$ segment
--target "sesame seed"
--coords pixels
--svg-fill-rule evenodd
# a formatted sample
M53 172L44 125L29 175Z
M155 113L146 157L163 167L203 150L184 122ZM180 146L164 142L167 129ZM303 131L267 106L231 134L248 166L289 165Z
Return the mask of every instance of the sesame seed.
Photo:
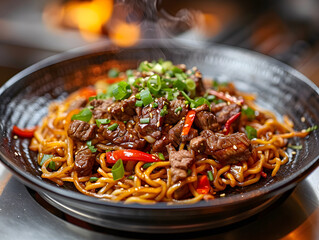
M160 126L160 122L157 122L157 125L155 126L159 127Z
M18 139L18 136L16 135L13 136L14 139Z
M134 135L130 134L130 138L134 137L132 136Z
M235 149L236 151L237 147L236 145L235 145L233 145L233 149Z
M256 153L261 154L262 154L262 151L259 151Z
M297 153L294 151L292 151L291 154L294 155Z
M220 194L220 197L225 197L225 195L227 194L224 193Z
M153 116L153 114L151 112L150 115L151 119Z
M124 112L124 107L121 107L121 111Z
M305 120L305 117L301 117L301 122L305 122L306 118Z
M111 111L111 107L108 107L107 111L108 110L109 113Z

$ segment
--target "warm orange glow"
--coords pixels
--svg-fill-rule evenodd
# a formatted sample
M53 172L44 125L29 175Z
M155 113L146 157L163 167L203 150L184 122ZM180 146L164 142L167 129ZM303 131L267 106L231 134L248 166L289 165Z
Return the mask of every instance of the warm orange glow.
M112 27L110 30L110 38L115 44L119 46L126 47L131 46L137 43L140 38L140 26L136 24L130 23L120 22L116 22Z
M217 34L220 30L221 28L221 24L220 20L217 15L213 14L204 13L202 14L203 20L203 24L204 25L200 26L201 31L207 36L213 36Z

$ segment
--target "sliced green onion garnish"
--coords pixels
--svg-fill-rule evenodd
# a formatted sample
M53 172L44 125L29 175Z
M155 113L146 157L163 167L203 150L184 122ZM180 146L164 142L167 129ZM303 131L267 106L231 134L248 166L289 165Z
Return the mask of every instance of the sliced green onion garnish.
M212 101L216 100L216 96L212 95L208 95L206 99L210 102L214 102Z
M302 149L302 145L294 145L288 144L288 146L286 147L296 150L301 150Z
M43 165L45 161L53 157L53 155L44 154L41 160L40 165L41 167Z
M191 92L192 91L194 91L196 87L196 83L191 79L186 79L186 89Z
M56 170L56 166L54 161L50 161L50 163L48 165L49 168L53 170Z
M173 87L177 88L178 90L183 91L186 87L186 85L182 80L178 79L173 82Z
M101 124L108 124L112 121L109 119L97 119L95 120L98 127L100 127Z
M185 74L181 73L176 73L175 76L177 79L178 80L182 81L186 80L186 76L187 77Z
M179 73L183 73L183 70L175 66L173 66L172 69L171 69L174 74Z
M130 70L126 70L126 75L129 76L133 76L133 70L129 69Z
M150 76L147 82L147 86L149 89L151 93L157 95L161 88L161 80L159 75L155 74L151 76Z
M95 182L100 178L96 177L90 177L89 181L91 182Z
M187 175L190 176L192 174L192 170L190 169L187 170Z
M164 72L165 70L165 72L173 67L173 65L171 61L165 61L160 64L162 65Z
M184 91L181 91L182 94L186 100L190 103L194 102L193 101Z
M167 110L167 106L165 105L161 111L160 114L161 117L165 116L168 112Z
M85 108L81 110L78 114L74 114L71 118L71 120L79 120L87 122L89 122L92 116L92 112L89 110L91 109Z
M210 108L210 104L207 99L206 99L202 97L197 99L191 103L191 108L195 108L204 104L208 105Z
M86 143L88 147L91 151L91 152L95 153L97 150L98 149L93 146L95 145L92 145L92 141L87 141Z
M157 154L159 159L161 160L165 160L164 154L163 153L159 153Z
M144 106L146 106L154 101L153 100L153 99L149 90L147 89L143 90L140 93L141 100L143 101Z
M246 116L248 116L246 117L250 120L253 120L255 117L255 111L251 108L245 105L246 106L243 106L242 110L242 114Z
M131 175L127 177L127 179L132 180L134 180L134 175Z
M116 129L118 126L118 125L119 124L116 123L112 124L112 125L107 128L112 131Z
M148 162L150 163L146 163L141 167L144 169L146 169L151 166L155 164L155 162Z
M250 138L250 140L257 137L257 130L254 128L250 126L246 126L245 129L246 134L249 140Z
M163 67L158 63L157 63L152 67L152 71L156 72L160 74L164 73L163 72Z
M116 100L122 100L128 98L131 94L131 89L130 85L126 82L122 81L123 82L119 82L116 87L112 90L112 94Z
M150 118L141 118L140 121L141 124L148 124L150 122Z
M108 71L108 76L111 78L115 78L119 76L119 70L115 68L113 68Z
M317 125L313 125L315 126L310 127L304 131L309 132L316 130L318 127Z
M141 99L140 93L137 93L135 96L136 99Z
M207 174L209 181L213 181L214 179L214 177L212 171L207 171Z
M113 176L113 180L117 180L121 179L124 175L125 172L123 164L122 159L119 159L113 166L111 171Z
M182 106L181 108L180 106L176 108L174 112L176 113L182 111Z
M158 107L158 103L154 102L152 105L153 108L157 108Z
M143 105L143 101L139 100L137 100L135 104L136 107L142 107Z

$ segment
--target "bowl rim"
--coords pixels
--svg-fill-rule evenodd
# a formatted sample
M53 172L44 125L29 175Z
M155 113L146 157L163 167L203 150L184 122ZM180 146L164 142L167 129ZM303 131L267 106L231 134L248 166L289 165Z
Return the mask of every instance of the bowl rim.
M194 204L169 204L164 202L160 202L152 205L144 205L135 203L127 204L121 201L117 202L90 197L74 191L68 190L54 186L16 167L11 163L9 158L2 152L0 152L0 160L14 175L25 184L34 190L68 198L72 200L113 207L148 210L165 209L199 209L209 207L225 207L257 198L269 194L269 197L286 191L292 188L319 165L319 155L305 166L286 178L262 188L239 194L232 195L231 197L217 198L212 201L200 201ZM194 50L201 50L209 48L220 48L235 51L239 54L253 58L259 61L264 61L268 64L272 64L287 71L293 76L304 83L319 95L319 89L315 84L302 74L293 68L271 57L249 50L237 47L214 43L207 44L206 42L187 40L180 41L169 39L160 39L158 40L142 40L136 45L127 49L140 49L153 47L162 48L160 47L170 48L170 46L176 48L176 44L180 44L179 48L190 47ZM117 51L122 49L112 44L110 41L105 41L70 50L54 55L36 63L18 73L7 81L0 89L0 99L4 92L25 77L37 71L61 62L77 58L104 52Z

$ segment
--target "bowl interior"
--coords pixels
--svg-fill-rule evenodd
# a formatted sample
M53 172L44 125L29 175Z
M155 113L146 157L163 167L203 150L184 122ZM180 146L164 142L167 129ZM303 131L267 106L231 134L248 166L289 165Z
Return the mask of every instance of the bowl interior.
M11 131L13 126L28 127L37 125L46 114L49 102L62 100L70 93L83 86L87 86L104 77L110 68L115 67L121 70L136 68L142 60L156 60L160 58L171 60L176 64L185 63L188 67L197 66L202 72L205 77L217 79L221 81L232 81L240 91L257 94L257 105L272 111L281 119L283 115L288 115L295 125L295 129L300 130L315 125L319 125L319 98L317 88L301 74L291 68L272 59L261 55L243 50L218 45L207 48L194 47L189 45L182 46L164 42L142 44L133 48L119 49L105 45L62 54L43 61L25 70L14 77L3 86L0 91L0 123L1 141L0 152L2 161L19 177L33 188L62 195L71 198L80 199L86 201L99 201L76 193L69 193L74 190L70 185L68 190L57 187L54 183L40 179L41 172L36 162L36 154L28 149L29 139L14 139ZM303 178L310 169L315 166L319 153L318 143L319 131L315 131L305 138L296 138L289 140L291 144L299 144L304 147L294 154L288 149L290 160L286 165L282 166L277 175L273 178L268 177L253 185L247 187L228 190L225 197L208 202L201 202L194 206L229 204L235 201L253 197L268 193L279 193L285 190L289 184L295 183ZM107 202L98 202L102 204L112 204ZM305 121L300 121L303 116Z

